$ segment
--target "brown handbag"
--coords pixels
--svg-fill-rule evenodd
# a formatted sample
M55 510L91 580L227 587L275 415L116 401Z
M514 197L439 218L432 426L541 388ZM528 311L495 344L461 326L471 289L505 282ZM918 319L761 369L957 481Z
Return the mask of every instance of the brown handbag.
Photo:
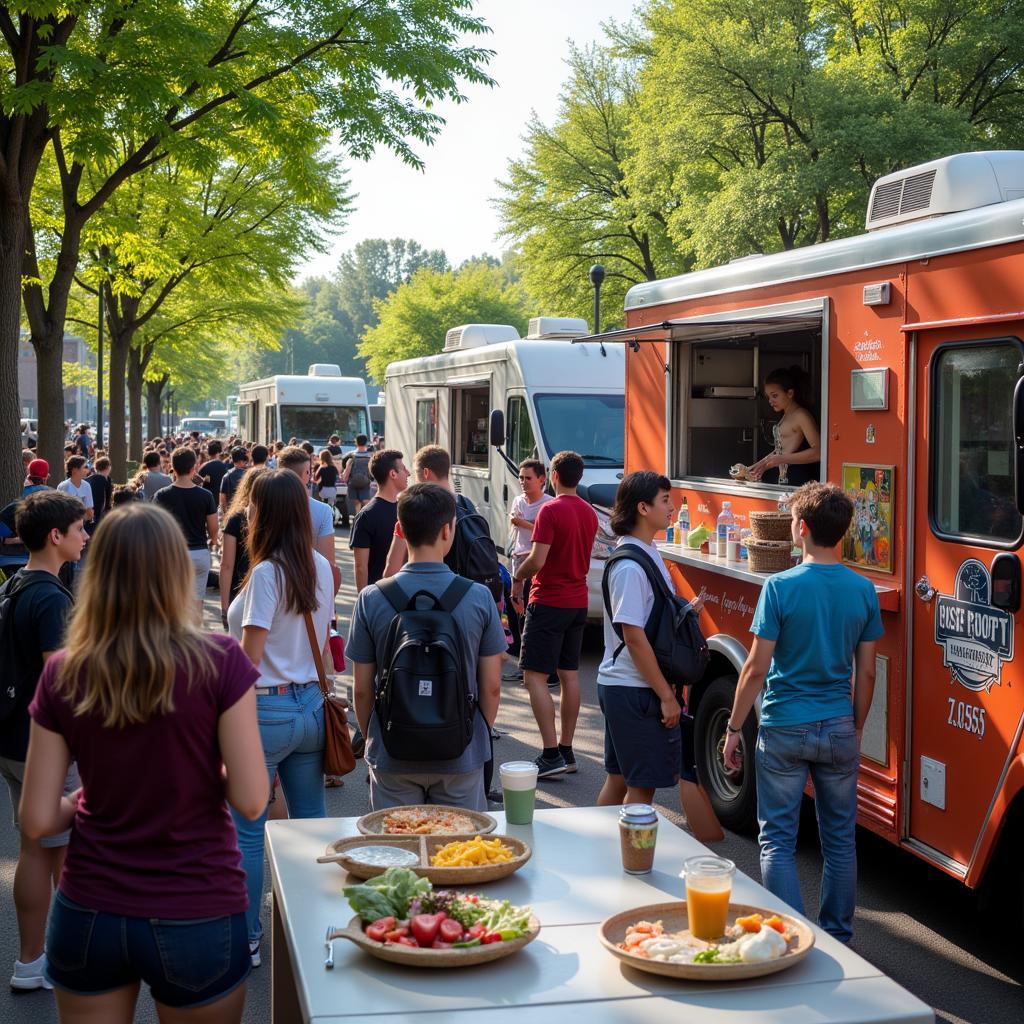
M323 708L325 740L323 756L323 774L334 776L343 776L353 771L356 763L352 748L346 711L341 701L328 686L321 651L317 645L315 631L310 613L306 612L304 616L308 638L316 666L319 682L324 699Z

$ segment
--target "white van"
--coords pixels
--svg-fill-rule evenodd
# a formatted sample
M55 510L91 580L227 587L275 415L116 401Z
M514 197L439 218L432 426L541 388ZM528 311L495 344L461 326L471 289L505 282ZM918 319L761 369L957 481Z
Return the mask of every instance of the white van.
M211 412L207 417L186 417L181 419L179 426L181 432L187 434L195 431L212 438L227 437L229 432L227 417L216 412Z
M568 449L582 454L586 468L578 493L596 507L600 524L588 576L590 618L602 617L601 577L604 563L614 544L607 515L624 468L624 347L593 342L573 344L573 339L588 335L587 322L576 318L531 318L527 338L521 338L514 326L470 324L448 330L443 353L389 364L385 380L388 447L403 450L409 463L418 447L437 442L451 452L453 489L469 497L486 518L499 551L507 550L510 532L508 518L512 501L520 492L517 463L527 458L538 458L547 466L555 453Z

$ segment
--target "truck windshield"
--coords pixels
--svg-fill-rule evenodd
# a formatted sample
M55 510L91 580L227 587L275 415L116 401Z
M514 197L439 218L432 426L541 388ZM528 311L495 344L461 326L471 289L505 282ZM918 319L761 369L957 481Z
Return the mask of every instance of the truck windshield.
M227 425L225 420L217 419L191 418L184 418L181 423L181 429L186 432L197 431L209 435L213 435L222 434L227 432Z
M541 435L547 452L551 455L564 450L570 450L580 453L587 467L624 467L624 394L561 394L547 393L535 395L534 400Z
M287 441L292 437L315 444L325 445L332 435L337 434L341 439L341 445L354 446L356 434L370 434L366 408L361 406L312 406L280 405L280 416L282 439Z

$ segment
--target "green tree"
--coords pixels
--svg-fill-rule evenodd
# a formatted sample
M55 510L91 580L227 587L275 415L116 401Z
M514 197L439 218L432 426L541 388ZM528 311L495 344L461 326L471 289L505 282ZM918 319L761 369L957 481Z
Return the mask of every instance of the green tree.
M266 152L282 158L287 175L301 175L304 163L286 157L302 151L309 130L334 132L347 153L366 158L377 145L386 145L417 166L414 145L431 141L443 122L430 108L437 99L461 100L461 82L490 82L483 70L491 52L457 42L486 31L482 21L468 13L471 0L331 0L315 4L294 0L272 3L248 0L233 8L217 0L21 0L0 8L0 127L0 392L17 396L16 365L22 278L31 339L38 356L41 454L58 461L62 429L61 356L64 325L85 226L130 177L167 158L192 169L211 169L235 139L246 135ZM50 146L57 164L63 200L63 220L52 274L43 280L28 212L39 165ZM0 403L0 496L17 492L17 398Z
M1020 145L1024 135L1021 111L1024 58L1024 3L959 0L652 0L643 17L644 30L632 35L632 56L643 61L638 103L632 125L637 150L627 163L627 182L634 191L658 195L665 182L678 201L667 222L673 242L704 266L753 252L791 248L862 231L869 187L880 174L953 152L996 145Z
M424 268L416 272L408 282L399 286L390 296L375 303L379 323L363 333L358 352L364 358L372 379L382 386L388 364L394 361L442 352L446 333L450 328L467 323L504 323L514 325L521 334L525 333L528 317L527 301L521 285L507 283L503 269L476 262L457 271L440 271Z
M606 319L621 316L624 294L632 284L684 271L685 263L668 236L667 223L676 204L667 180L657 188L631 189L624 169L634 150L630 127L638 106L636 82L640 57L617 57L609 48L570 49L569 72L554 125L548 127L534 114L524 137L524 157L510 162L507 181L499 182L501 196L496 202L505 235L519 247L519 264L526 289L546 313L591 317L593 296L587 272L594 262L603 264L607 273L601 297Z

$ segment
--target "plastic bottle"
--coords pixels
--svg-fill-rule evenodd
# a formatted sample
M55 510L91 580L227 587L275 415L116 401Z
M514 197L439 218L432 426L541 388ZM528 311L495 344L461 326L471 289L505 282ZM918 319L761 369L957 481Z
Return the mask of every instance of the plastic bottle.
M686 537L690 529L690 515L687 500L684 496L677 515L676 535L681 538L680 543L683 543L682 539Z
M716 555L720 558L726 559L728 551L728 543L730 539L737 540L736 521L731 509L731 501L723 501L722 512L718 515L716 534Z

